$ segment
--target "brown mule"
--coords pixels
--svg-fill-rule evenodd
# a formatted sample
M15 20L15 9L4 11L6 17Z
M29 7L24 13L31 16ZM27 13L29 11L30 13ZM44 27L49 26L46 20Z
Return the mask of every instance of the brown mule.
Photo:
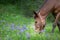
M46 19L46 17L47 17L49 12L52 12L53 16L54 14L55 20L53 24L53 28L52 31L53 33L56 26L57 25L60 31L60 25L59 21L60 15L60 0L46 0L44 4L41 8L38 13L34 12L35 17L34 15L35 21L35 30L39 31L37 32L42 32L42 30L44 30L45 25L46 21L45 23Z

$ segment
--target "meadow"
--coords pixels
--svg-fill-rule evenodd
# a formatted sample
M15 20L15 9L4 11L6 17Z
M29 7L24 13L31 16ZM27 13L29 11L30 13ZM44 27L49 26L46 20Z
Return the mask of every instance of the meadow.
M52 27L52 22L48 22L48 20L45 28L45 32L44 32L40 34L36 33L34 29L34 18L32 17L26 17L20 12L21 11L17 9L17 6L13 5L0 5L0 40L60 40L60 33L57 27L55 29L54 33L51 33ZM27 16L28 16L28 15L27 14Z

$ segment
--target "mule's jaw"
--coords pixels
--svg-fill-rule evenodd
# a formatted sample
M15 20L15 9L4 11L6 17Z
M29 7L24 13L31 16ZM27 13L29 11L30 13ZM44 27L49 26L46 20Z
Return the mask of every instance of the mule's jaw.
M35 32L39 32L39 30L35 30Z

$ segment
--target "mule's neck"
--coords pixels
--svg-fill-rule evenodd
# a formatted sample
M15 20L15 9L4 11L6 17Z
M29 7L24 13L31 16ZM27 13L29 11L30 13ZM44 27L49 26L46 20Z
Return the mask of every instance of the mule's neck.
M45 11L41 10L38 14L40 18L45 19L47 17L48 13Z
M46 23L46 18L48 14L42 11L41 10L38 14L38 15L40 19L42 24L45 25Z
M49 12L53 10L56 2L56 0L47 0L45 3L40 9L38 13L40 15L43 17L46 17L47 16Z

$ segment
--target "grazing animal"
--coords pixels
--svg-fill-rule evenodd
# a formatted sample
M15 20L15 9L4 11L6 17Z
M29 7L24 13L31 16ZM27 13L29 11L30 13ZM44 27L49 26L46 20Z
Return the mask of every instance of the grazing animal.
M45 2L42 6L38 13L37 14L34 10L34 14L35 24L35 30L39 32L42 32L44 29L46 22L46 17L48 16L49 12L52 12L53 16L54 16L55 20L53 24L52 32L54 32L54 30L56 26L57 25L59 29L60 32L60 21L59 23L60 15L60 0L45 0Z

